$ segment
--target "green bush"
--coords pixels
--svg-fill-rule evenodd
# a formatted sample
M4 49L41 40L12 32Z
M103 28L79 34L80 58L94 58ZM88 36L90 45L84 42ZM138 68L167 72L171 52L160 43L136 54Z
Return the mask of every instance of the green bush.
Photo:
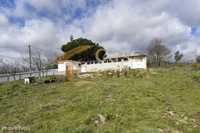
M200 71L198 72L196 72L192 73L192 78L196 81L200 82Z
M49 76L41 80L45 83L51 83L58 82L62 82L66 79L65 78L64 76Z

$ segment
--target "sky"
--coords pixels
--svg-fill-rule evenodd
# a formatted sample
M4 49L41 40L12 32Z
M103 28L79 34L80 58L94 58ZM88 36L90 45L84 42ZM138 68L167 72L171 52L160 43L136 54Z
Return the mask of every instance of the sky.
M196 56L200 54L200 0L130 0L0 0L0 58L11 58L20 57L26 55L29 43L33 49L38 49L44 54L49 55L53 55L59 52L62 44L64 44L70 40L70 36L72 35L76 38L82 37L87 38L99 43L110 53L124 53L145 51L145 50L153 39L158 38L163 39L163 44L171 49L172 53L178 50L184 54L184 60L194 60Z

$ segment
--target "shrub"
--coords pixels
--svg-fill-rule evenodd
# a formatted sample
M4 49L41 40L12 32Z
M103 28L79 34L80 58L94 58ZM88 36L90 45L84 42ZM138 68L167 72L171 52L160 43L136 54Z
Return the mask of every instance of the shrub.
M185 64L179 64L181 63L175 65L178 67L185 67Z
M198 72L192 73L192 78L196 81L200 82L200 71Z
M144 78L148 77L149 74L148 71L144 70L132 70L131 73L134 77L139 78Z
M48 76L48 77L44 79L44 83L50 83L59 82L63 82L65 78L63 77L65 76Z
M200 70L200 63L194 63L196 64L192 64L192 68L195 70Z
M66 77L61 75L57 76L54 77L56 77L56 81L59 82L64 82Z
M200 63L200 56L197 56L196 58L196 62L199 63Z

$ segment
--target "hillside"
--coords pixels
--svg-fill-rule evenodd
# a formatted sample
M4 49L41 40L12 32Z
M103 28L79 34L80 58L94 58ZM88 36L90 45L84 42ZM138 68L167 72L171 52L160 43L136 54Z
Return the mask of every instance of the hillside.
M200 133L200 83L192 78L192 71L190 67L170 67L172 68L153 69L143 77L138 76L134 77L132 73L127 77L106 77L106 76L87 79L81 79L71 82L47 84L35 84L28 86L23 85L22 81L0 84L0 126L14 126L18 125L28 127L30 128L30 132L45 133L135 133Z

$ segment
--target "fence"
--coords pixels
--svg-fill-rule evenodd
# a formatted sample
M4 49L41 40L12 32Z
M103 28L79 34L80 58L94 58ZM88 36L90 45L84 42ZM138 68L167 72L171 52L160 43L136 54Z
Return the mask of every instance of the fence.
M8 81L21 80L25 78L26 77L31 77L29 76L38 77L44 77L54 75L60 75L60 74L57 69L48 69L50 70L45 70L38 72L40 71L30 72L15 73L9 74L1 74L0 77L0 83Z

